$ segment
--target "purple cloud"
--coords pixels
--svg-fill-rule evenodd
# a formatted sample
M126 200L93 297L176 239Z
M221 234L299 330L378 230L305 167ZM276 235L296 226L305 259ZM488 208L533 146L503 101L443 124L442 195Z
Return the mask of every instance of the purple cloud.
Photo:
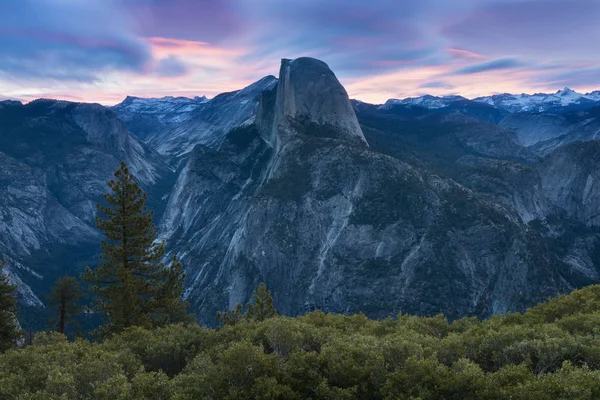
M600 40L600 30L597 25L600 18L600 2L593 0L537 0L519 1L500 0L481 5L445 26L440 33L457 46L493 56L503 56L510 54L517 56L535 57L539 60L568 59L575 57L587 58L591 56L590 49L595 48Z
M142 36L203 41L214 44L226 41L232 37L242 34L246 26L246 20L240 11L240 0L123 0L127 10L136 18L138 25L138 31Z
M514 69L523 67L527 64L512 58L503 58L482 63L474 64L461 68L449 73L452 75L464 75L473 74L497 70L510 69Z
M111 0L88 0L84 2L67 1L57 2L45 0L0 1L0 74L10 77L34 79L49 79L91 82L98 81L102 73L108 70L126 70L142 72L151 58L147 44L128 31L126 18L113 7L107 6L116 4Z
M165 77L176 77L186 75L189 71L187 66L181 59L173 55L171 55L158 61L155 71L158 76Z
M433 81L431 82L427 82L420 85L419 84L419 88L425 89L430 88L452 89L456 88L454 87L456 86L440 81Z
M57 90L51 82L63 80L62 93L71 85L83 90L94 82L94 90L112 92L125 81L134 85L137 80L126 80L130 73L145 76L143 91L160 90L163 94L174 81L159 78L187 75L189 90L217 92L215 79L243 84L277 72L280 58L317 57L327 62L344 83L361 87L361 95L371 91L412 93L424 89L481 90L505 91L502 80L513 89L522 84L539 85L542 90L551 85L587 87L600 84L597 78L600 56L593 51L599 41L600 2L596 0L388 0L288 0L0 0L0 84L6 84L5 94L36 93L34 89ZM488 78L487 71L515 70L515 74L496 74L495 82L473 86L473 80ZM409 87L385 88L393 77Z
M600 66L592 66L594 67L579 68L563 71L556 72L551 74L538 76L533 83L543 84L547 86L563 87L566 86L576 88L581 86L588 87L600 87Z
M323 59L335 70L342 75L355 77L365 74L400 69L410 65L427 65L438 64L448 57L442 51L443 43L428 40L429 28L420 24L418 16L425 11L426 3L435 3L439 0L409 1L374 1L366 5L364 1L352 0L332 0L327 2L312 0L282 2L278 0L245 1L243 10L253 28L246 36L246 42L258 50L248 54L243 61L252 62L266 58L277 59L284 57L315 56Z

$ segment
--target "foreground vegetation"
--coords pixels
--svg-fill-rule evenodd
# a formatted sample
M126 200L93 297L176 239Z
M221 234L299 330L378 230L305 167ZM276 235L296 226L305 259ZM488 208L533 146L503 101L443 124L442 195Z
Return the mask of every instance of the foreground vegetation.
M34 345L0 354L0 399L348 399L571 399L600 399L600 286L592 286L537 306L525 313L494 317L485 321L468 318L448 323L443 316L428 318L403 315L382 321L371 320L363 315L348 316L328 315L318 311L296 318L271 316L261 321L246 317L215 330L192 324L169 325L152 330L132 326L100 343L78 340L69 343L60 333L41 333L36 336Z

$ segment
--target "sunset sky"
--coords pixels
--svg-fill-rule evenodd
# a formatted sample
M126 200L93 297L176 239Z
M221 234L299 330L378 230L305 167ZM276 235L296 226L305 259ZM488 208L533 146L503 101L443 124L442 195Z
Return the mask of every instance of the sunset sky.
M518 93L553 92L566 86L581 92L600 90L600 0L191 0L0 0L0 99L11 98L26 101L41 97L109 104L119 103L126 95L149 97L213 95L242 88L268 74L277 75L281 58L316 57L328 63L353 98L380 104L388 99L429 94L459 94L469 97L505 92Z

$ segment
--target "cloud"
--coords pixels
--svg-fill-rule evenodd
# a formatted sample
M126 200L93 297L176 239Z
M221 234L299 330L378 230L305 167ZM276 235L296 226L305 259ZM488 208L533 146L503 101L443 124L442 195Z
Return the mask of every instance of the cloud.
M169 56L158 61L155 71L158 76L165 77L177 77L186 75L189 71L185 63L178 57L173 55L169 55Z
M70 94L87 100L109 102L129 94L160 96L172 94L209 95L240 88L266 75L278 73L280 58L317 57L328 63L353 97L381 103L390 97L414 96L426 91L432 94L445 94L450 90L468 96L510 91L553 91L566 85L589 90L600 84L598 77L600 57L594 50L599 40L600 1L589 0L392 0L329 0L0 0L0 86L4 96L27 98L36 94Z
M453 46L463 48L501 58L508 53L518 57L535 57L540 60L549 59L565 59L595 57L589 50L595 48L600 40L600 31L597 26L600 15L600 3L596 0L523 0L519 1L498 0L481 4L458 18L447 20L440 32Z
M463 75L474 74L491 71L497 70L514 69L523 67L527 64L512 58L503 58L481 63L466 66L450 72L450 74L459 75Z
M110 70L120 70L136 72L143 72L151 59L148 44L129 31L127 18L119 12L113 0L88 0L84 2L72 0L20 0L0 2L0 74L10 78L21 78L43 80L69 80L81 82L95 82L101 80L102 74Z
M453 58L460 59L484 59L487 58L483 55L472 52L464 49L453 48L450 48L446 49L447 54L448 52Z
M428 88L435 88L450 89L454 89L455 87L456 86L440 81L430 81L432 82L427 82L420 85L419 84L419 88L427 89Z
M294 58L302 56L311 56L323 59L339 74L347 76L358 76L403 68L408 65L432 65L440 63L446 56L438 51L443 45L442 41L431 40L429 27L420 24L418 16L424 11L424 3L433 3L433 0L399 2L388 0L370 2L367 7L363 0L333 0L325 2L316 0L290 1L269 0L251 1L242 2L243 11L253 28L246 36L244 42L248 47L256 48L256 52L249 52L243 62L254 63L265 59Z
M241 0L124 0L125 8L136 17L138 33L146 37L160 37L208 42L215 44L223 42L240 35L247 29L247 20L241 10Z
M557 87L562 87L567 86L573 88L585 88L600 89L600 65L587 67L570 69L559 71L549 74L537 76L534 82L539 84L550 85Z

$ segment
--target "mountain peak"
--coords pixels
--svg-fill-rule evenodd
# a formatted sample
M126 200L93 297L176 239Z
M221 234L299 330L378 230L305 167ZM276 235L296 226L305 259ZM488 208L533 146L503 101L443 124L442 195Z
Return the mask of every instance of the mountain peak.
M269 106L263 95L262 103L259 108L260 114L258 118L260 128L264 138L273 146L277 148L280 144L280 135L297 130L293 126L302 125L304 134L342 139L363 144L367 144L346 91L327 64L323 61L308 57L293 59L282 59L275 97L271 94Z
M120 103L122 104L126 104L131 103L136 100L140 98L133 96L131 96L127 95L125 99Z
M573 94L575 94L577 93L573 90L567 87L565 87L565 88L556 92L557 95L561 96L565 96Z
M23 104L21 101L8 99L9 100L2 100L0 101L0 105L11 106L22 106Z
M259 94L264 91L272 89L276 85L277 81L276 77L272 75L268 75L237 92L243 94L254 93Z

